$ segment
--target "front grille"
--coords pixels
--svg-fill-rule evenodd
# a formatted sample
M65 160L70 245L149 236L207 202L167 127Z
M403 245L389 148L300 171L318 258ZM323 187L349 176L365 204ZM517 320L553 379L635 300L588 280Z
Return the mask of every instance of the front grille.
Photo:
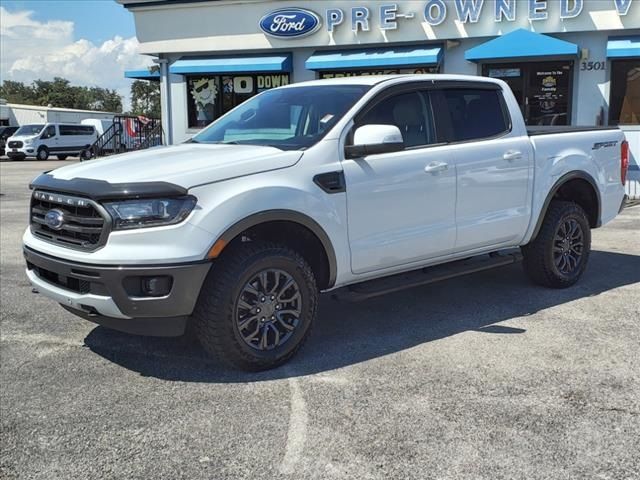
M71 291L82 294L86 294L91 292L91 282L73 277L66 277L57 273L48 270L30 263L27 263L28 268L36 273L38 277L52 284Z
M8 147L11 148L22 148L23 146L23 142L21 141L12 141L8 142Z
M32 197L30 210L31 216L31 230L34 235L47 241L68 247L90 251L98 248L106 243L109 231L109 224L106 213L101 213L102 208L89 199L44 191L35 191ZM47 214L52 212L59 217L59 223L52 223L47 221Z

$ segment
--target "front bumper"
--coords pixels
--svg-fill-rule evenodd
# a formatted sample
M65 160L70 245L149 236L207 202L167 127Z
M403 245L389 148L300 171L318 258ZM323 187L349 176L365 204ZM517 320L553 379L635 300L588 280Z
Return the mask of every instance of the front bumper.
M55 300L67 309L80 316L105 326L130 333L168 336L183 334L188 316L193 312L203 282L211 267L208 261L171 265L118 266L95 265L73 262L50 256L25 247L23 251L27 265L27 276L34 287L42 294ZM167 283L166 292L160 292L162 296L153 296L140 290L143 281L155 278Z
M30 145L29 146L25 146L17 148L13 148L5 147L5 151L6 155L10 158L24 158L30 156L35 156L36 152L35 153L35 148Z

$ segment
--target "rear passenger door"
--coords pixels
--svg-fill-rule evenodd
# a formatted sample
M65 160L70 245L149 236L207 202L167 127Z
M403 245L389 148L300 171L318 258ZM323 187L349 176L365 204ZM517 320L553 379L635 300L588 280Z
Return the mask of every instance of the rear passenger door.
M404 151L379 154L344 160L343 165L346 184L348 227L353 273L364 273L419 262L429 258L445 255L453 249L455 237L455 168L450 162L446 146L439 145L429 93L418 89L405 89L383 92L382 97L374 99L356 118L352 132L360 126L371 124L396 125L401 131L405 145Z
M448 140L457 170L456 222L457 228L455 251L459 252L492 246L507 246L518 242L525 233L530 217L529 182L532 171L531 145L528 136L514 132L508 109L499 86L492 84L463 85L439 88L434 96L434 106L440 114L440 120L448 125Z

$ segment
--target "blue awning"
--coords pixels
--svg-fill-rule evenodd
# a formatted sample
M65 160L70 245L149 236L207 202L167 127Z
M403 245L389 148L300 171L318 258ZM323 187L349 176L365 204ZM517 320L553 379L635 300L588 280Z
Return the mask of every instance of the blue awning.
M177 74L206 73L211 74L244 73L277 72L291 72L291 54L279 54L270 56L227 56L199 58L194 58L184 57L174 62L169 68L170 73Z
M510 60L524 58L538 58L553 57L558 58L578 55L579 47L575 44L524 29L519 29L465 51L465 60L476 62L491 60Z
M430 48L393 48L358 50L328 51L319 51L314 53L305 63L306 68L312 70L329 70L363 68L390 68L437 65L442 59L442 48L438 47Z
M640 58L640 36L629 36L627 37L610 37L610 38L607 44L607 58Z
M140 80L145 80L160 81L160 73L156 68L152 71L146 69L141 70L128 70L124 72L125 78L135 79Z

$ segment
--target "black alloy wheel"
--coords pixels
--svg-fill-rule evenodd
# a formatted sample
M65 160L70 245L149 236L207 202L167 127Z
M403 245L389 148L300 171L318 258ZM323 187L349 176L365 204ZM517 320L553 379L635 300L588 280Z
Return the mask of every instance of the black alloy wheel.
M235 312L236 325L242 338L247 345L258 350L270 350L283 345L291 338L295 330L299 326L302 309L302 298L299 286L293 277L283 270L275 269L266 269L253 276L244 286L236 303Z
M292 358L308 338L317 314L318 297L319 293L313 270L301 254L285 245L263 241L250 241L231 244L215 261L202 287L192 318L194 332L203 348L214 357L242 370L257 371L277 367Z
M591 247L591 236L589 220L583 208L575 202L560 200L553 200L548 208L537 236L529 244L522 247L523 263L526 273L534 283L553 288L565 288L575 284L584 272L587 265Z
M579 268L583 257L584 243L584 235L581 226L576 219L568 218L559 225L554 239L553 254L554 262L559 272L564 275L570 275Z

